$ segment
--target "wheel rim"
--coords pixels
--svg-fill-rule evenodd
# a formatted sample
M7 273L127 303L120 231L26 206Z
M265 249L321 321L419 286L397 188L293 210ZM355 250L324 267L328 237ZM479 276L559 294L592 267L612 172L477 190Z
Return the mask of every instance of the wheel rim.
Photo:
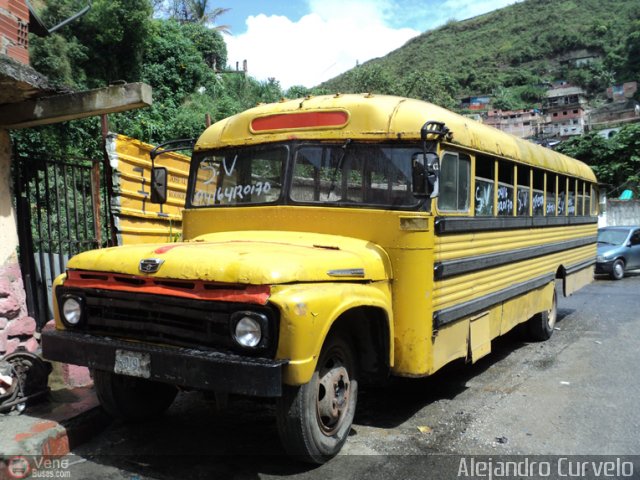
M351 383L348 370L345 366L343 359L336 355L332 355L327 358L319 372L316 404L318 424L325 435L330 436L337 432L343 424L346 417L350 402L351 390L350 392Z
M619 278L623 276L624 270L622 265L620 262L616 262L614 265L614 275Z

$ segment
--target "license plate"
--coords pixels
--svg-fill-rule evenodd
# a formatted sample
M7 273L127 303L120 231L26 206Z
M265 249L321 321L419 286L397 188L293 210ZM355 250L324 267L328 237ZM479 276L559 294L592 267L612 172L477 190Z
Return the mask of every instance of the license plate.
M128 351L124 350L116 350L114 370L115 373L130 376L145 378L150 378L150 354L146 353Z

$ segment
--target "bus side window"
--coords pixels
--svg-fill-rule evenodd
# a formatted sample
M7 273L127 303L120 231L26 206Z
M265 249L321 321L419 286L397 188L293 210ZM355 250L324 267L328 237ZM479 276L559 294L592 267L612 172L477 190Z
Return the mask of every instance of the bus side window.
M498 164L498 216L512 216L514 211L514 198L513 194L514 190L514 164L501 161Z
M589 215L592 216L597 215L597 204L596 197L597 199L595 188L593 184L588 184L587 187L585 197L585 215Z
M554 216L557 214L556 203L556 191L557 187L556 182L557 179L555 174L547 173L546 176L546 216Z
M530 205L529 201L530 197L530 167L526 167L520 164L517 168L517 190L516 203L517 201L516 210L517 216L530 216Z
M475 216L493 216L494 194L494 159L490 157L476 156L475 165L475 190L474 194L475 204Z
M577 215L577 193L576 191L577 181L573 179L569 178L568 184L567 209L567 214L573 216Z
M582 181L577 181L577 185L578 185L577 189L576 202L576 215L581 217L584 213L583 209L584 207L584 182Z
M438 198L438 210L442 211L459 212L468 212L470 203L470 157L465 154L449 152L445 152L442 157L440 168L440 190Z
M557 193L558 191L557 200L557 216L564 216L566 213L566 198L567 178L564 176L558 175L558 182Z
M533 195L532 199L533 215L536 216L544 216L545 212L545 207L544 194L545 186L544 181L545 179L543 171L534 168L533 177Z

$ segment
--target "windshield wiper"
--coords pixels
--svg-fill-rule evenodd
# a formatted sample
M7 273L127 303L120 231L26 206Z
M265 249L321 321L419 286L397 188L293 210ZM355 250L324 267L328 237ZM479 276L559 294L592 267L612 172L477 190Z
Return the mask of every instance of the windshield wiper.
M347 150L352 141L351 139L347 139L341 148L342 150L341 155L334 169L332 174L331 181L327 195L327 201L335 189L338 172L341 170L346 156Z

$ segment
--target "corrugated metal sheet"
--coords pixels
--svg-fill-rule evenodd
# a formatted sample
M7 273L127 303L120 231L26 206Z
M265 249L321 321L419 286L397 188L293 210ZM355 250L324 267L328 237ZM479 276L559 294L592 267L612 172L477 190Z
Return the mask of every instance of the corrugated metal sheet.
M156 158L156 165L166 167L169 175L168 184L168 200L164 205L152 204L150 198L151 161L149 154L153 146L125 136L116 134L109 134L106 144L107 152L112 172L113 194L111 201L111 208L119 245L124 245L178 241L181 237L182 229L182 212L185 202L190 160L187 156L173 152L164 154Z

